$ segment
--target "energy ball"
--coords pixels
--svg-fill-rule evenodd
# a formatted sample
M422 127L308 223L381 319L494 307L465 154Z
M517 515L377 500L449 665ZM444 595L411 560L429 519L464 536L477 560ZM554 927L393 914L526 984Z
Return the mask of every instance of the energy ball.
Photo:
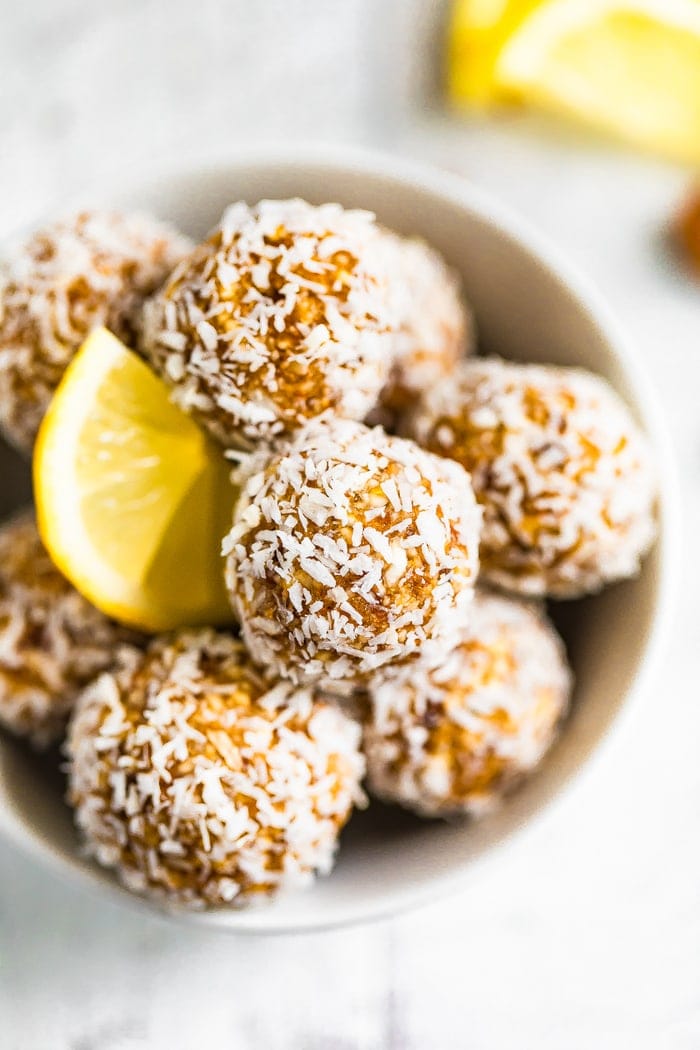
M381 677L370 685L370 713L364 735L369 791L386 800L397 803L426 816L479 815L494 807L498 800L541 760L555 738L570 701L571 678L561 640L542 612L532 604L479 591L472 606L470 623L459 644L433 670L415 669Z
M345 210L335 203L315 207L301 200L262 201L253 208L241 202L228 207L213 234L179 267L164 290L148 305L143 346L153 365L171 387L175 401L198 418L224 446L250 448L293 434L308 420L328 410L349 419L362 419L375 403L388 376L396 330L381 237L371 213Z
M603 379L579 369L507 363L497 359L476 359L461 366L459 374L428 391L411 424L410 432L426 448L459 461L470 473L477 498L485 511L480 554L484 578L496 586L525 595L571 598L598 591L605 583L635 575L655 535L655 475L648 446L625 405Z
M36 747L46 747L60 739L78 692L99 673L113 666L126 645L140 640L138 635L115 624L88 603L54 567L42 545L32 514L27 513L0 527L0 725L18 736L28 737Z
M363 797L359 787L365 767L359 747L360 727L336 707L288 684L272 684L253 668L241 642L226 633L206 629L181 632L155 640L141 658L113 675L103 674L79 699L69 730L69 798L90 852L102 865L114 869L127 888L182 907L245 906L271 898L283 890L308 886L316 872L327 874L331 868L340 830Z
M325 684L359 682L385 664L435 658L468 617L477 572L480 516L468 476L459 465L428 453L409 441L349 420L325 419L308 426L289 447L272 456L262 468L249 477L235 513L233 529L224 541L227 584L252 658L281 677Z
M474 350L473 319L462 298L459 279L437 252L419 238L408 239L386 232L386 246L391 262L392 288L399 325L399 332L395 344L394 361L390 378L381 395L381 406L396 417L414 405L416 398L437 381L452 375L460 360Z
M84 211L40 229L15 251L0 268L0 426L9 440L21 450L29 452L53 393L73 355L93 328L105 325L128 344L135 342L143 300L157 289L191 245L189 241L164 224L143 215Z

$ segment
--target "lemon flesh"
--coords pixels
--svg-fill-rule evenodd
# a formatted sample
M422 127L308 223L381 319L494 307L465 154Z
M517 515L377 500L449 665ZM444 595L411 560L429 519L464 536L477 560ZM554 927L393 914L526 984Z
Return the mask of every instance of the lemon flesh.
M237 493L230 481L230 463L194 422L170 402L166 388L141 359L103 328L90 334L64 375L41 427L34 453L34 484L39 528L43 542L58 568L88 600L107 615L150 632L202 624L221 625L233 620L225 589L220 552L221 539L229 529Z
M501 44L493 69L494 92L515 94L530 103L577 118L625 140L687 161L700 162L700 0L547 0L536 7Z

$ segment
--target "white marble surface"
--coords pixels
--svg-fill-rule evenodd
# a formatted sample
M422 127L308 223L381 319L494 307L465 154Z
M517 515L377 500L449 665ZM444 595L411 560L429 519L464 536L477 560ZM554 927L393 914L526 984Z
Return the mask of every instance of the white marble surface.
M700 705L696 688L700 661L700 546L700 285L685 279L665 254L660 233L688 175L663 165L512 126L466 126L441 115L432 98L434 30L439 6L424 0L322 0L110 0L42 0L21 4L0 0L0 230L8 230L97 178L114 180L171 155L195 158L261 140L304 137L378 145L447 166L493 190L551 235L597 281L630 329L666 407L680 463L686 513L686 571L673 644L656 687L563 806L513 853L510 864L446 902L377 926L284 940L233 938L172 926L66 886L6 844L0 844L0 1046L5 1050L188 1050L202 1048L241 1050L564 1050L695 1050L700 1044Z

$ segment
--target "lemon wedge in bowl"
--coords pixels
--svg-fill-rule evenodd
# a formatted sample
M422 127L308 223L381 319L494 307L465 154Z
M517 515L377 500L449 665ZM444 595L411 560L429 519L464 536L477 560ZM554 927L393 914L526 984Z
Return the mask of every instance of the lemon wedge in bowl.
M687 161L700 162L700 0L543 0L502 39L493 67L494 92L516 96L529 103L575 117L627 141Z
M97 329L89 336L65 373L43 421L34 452L34 486L40 535L56 566L88 600L108 616L150 632L201 624L225 624L233 619L225 591L220 550L221 539L229 529L237 493L230 480L231 465L198 426L169 400L167 389L142 360L105 329Z

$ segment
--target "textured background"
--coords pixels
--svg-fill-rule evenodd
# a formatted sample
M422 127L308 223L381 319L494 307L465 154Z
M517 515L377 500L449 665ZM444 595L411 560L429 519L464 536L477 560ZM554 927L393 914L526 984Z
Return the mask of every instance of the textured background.
M685 587L672 650L654 689L566 801L514 851L507 865L448 901L376 927L276 940L226 937L173 926L66 886L3 843L0 847L0 1046L5 1050L189 1050L201 1047L231 1050L512 1050L658 1050L696 1050L700 1043L700 794L698 670L700 606L696 594L700 565L700 289L676 269L663 248L662 228L688 177L685 173L588 143L531 133L520 121L494 126L464 125L439 112L434 67L441 5L424 0L131 0L86 0L0 0L0 232L6 232L101 178L114 181L171 158L196 159L255 142L308 138L374 145L450 167L498 194L548 233L597 281L630 329L667 409L681 465L686 515Z

